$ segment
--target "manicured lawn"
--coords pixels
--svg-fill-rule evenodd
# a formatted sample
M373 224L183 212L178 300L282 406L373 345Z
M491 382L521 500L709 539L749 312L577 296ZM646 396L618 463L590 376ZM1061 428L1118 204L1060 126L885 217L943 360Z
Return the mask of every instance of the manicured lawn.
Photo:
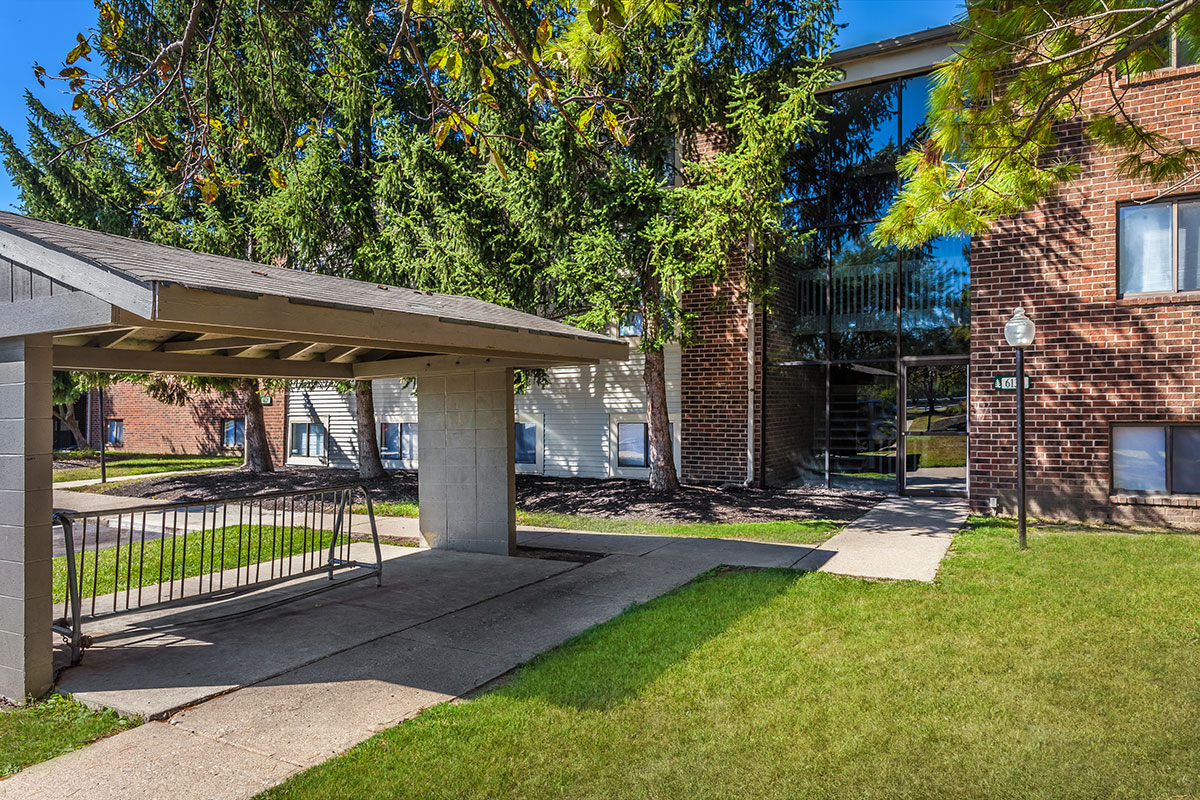
M128 475L145 474L236 466L242 463L242 456L206 456L163 454L109 453L107 460L107 476L110 478ZM96 479L100 478L100 469L98 464L94 466L67 467L55 470L53 476L54 482ZM62 457L69 457L68 453Z
M112 710L94 711L74 700L60 695L51 695L46 698L21 707L0 709L0 777L11 775L22 768L76 749L97 739L136 725L138 721L122 717Z
M783 571L731 572L709 577L625 614L529 664L507 685L463 703L438 706L267 793L270 798L909 798L1195 798L1200 789L1200 536L1121 533L1059 527L1033 533L1029 552L1017 552L1011 523L977 519L959 538L936 583L882 582Z
M781 543L821 543L844 525L838 522L827 520L741 523L669 523L633 518L612 518L525 511L517 510L517 525L597 532L690 537L752 539L759 541ZM373 504L377 516L418 517L418 505L414 502L383 502ZM355 513L365 513L365 507L355 507Z
M844 525L842 523L826 520L731 523L666 523L633 518L606 518L535 512L517 511L517 523L522 525L601 532L666 536L749 539L766 542L787 543L821 543Z
M257 526L244 525L204 531L203 547L199 531L188 534L185 554L181 535L124 546L102 549L99 553L98 568L93 551L86 553L82 561L84 596L100 595L127 588L159 584L159 566L162 559L164 580L191 576L247 565L279 557L328 548L332 534L297 528L262 526L261 533ZM61 603L66 597L67 573L66 556L53 559L53 599Z
M386 501L373 503L373 510L377 516L418 517L418 503L411 501ZM366 514L366 505L360 505L353 508L353 514Z

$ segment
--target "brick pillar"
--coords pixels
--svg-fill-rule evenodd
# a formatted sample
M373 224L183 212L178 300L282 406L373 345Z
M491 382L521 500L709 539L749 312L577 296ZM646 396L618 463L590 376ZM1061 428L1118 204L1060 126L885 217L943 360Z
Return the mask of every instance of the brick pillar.
M47 336L0 339L0 696L19 703L29 696L39 696L50 689L53 681L51 623L52 619L52 444L51 339Z
M505 368L422 378L417 383L420 532L430 547L512 556L516 548L513 372Z

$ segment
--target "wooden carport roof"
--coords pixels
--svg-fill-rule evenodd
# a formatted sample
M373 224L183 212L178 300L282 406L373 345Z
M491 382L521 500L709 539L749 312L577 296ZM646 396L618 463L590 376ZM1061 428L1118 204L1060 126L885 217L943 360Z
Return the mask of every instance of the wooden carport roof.
M101 371L348 380L459 371L490 367L535 367L627 359L628 347L623 341L475 299L363 282L195 252L0 212L0 287L0 305L9 304L0 319L0 337L53 334L55 368Z

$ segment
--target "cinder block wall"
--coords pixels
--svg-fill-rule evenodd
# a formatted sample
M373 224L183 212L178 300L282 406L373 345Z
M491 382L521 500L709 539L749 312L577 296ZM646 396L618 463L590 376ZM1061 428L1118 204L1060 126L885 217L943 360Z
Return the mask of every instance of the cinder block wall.
M123 420L124 442L121 449L131 452L193 454L237 453L241 450L227 450L223 445L223 420L245 416L242 402L214 392L200 394L183 406L162 403L150 397L135 384L116 384L104 390L104 414L100 414L98 392L92 391L89 398L91 427L88 433L90 445L98 449L104 428L101 419L117 418ZM285 462L285 442L286 390L281 389L271 393L273 404L264 407L264 417L274 461L278 467Z
M971 500L974 510L985 511L992 497L1005 512L1015 508L1015 422L1013 393L992 391L992 376L1013 373L1013 353L1003 340L1003 326L1015 306L1023 306L1038 325L1038 337L1026 360L1035 386L1026 399L1029 440L1029 495L1036 513L1053 518L1079 518L1130 523L1200 526L1200 497L1140 500L1110 497L1110 423L1122 421L1200 422L1200 298L1193 294L1122 298L1118 296L1118 203L1155 197L1157 189L1121 178L1117 169L1119 155L1086 148L1077 127L1066 132L1064 146L1083 158L1081 179L1031 212L1000 222L991 234L975 239L972 248L972 443ZM1126 107L1133 115L1195 145L1200 144L1200 67L1161 71L1127 87ZM1110 101L1105 86L1089 86L1088 101L1100 105Z
M418 378L418 427L420 532L430 547L511 556L516 549L515 496L513 371L508 369Z
M49 336L0 339L0 696L21 704L28 695L39 696L50 688L53 680L51 636L52 601L52 542L51 519L53 507L51 476L51 341Z

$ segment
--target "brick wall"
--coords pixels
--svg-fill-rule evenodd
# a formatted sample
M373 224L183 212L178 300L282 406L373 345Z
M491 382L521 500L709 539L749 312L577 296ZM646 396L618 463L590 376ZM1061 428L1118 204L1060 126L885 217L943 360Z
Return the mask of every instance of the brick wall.
M1120 178L1117 168L1118 155L1084 148L1077 130L1066 137L1063 145L1081 154L1082 178L1031 212L998 224L993 232L974 241L972 251L972 506L984 511L993 497L1005 512L1015 508L1015 421L1013 393L992 391L992 376L1013 373L1013 352L1003 341L1003 326L1015 306L1023 306L1038 325L1038 339L1026 356L1034 386L1027 396L1029 494L1033 510L1042 516L1151 524L1200 524L1200 498L1176 498L1136 501L1110 498L1109 425L1121 421L1200 421L1200 297L1194 295L1124 298L1118 296L1117 251L1117 204L1155 196L1155 189ZM1125 96L1128 111L1170 133L1200 145L1200 68L1164 71L1131 87ZM1089 102L1104 103L1106 91L1098 85L1091 90Z
M694 316L695 340L681 351L681 400L682 416L681 439L681 475L685 482L707 483L745 480L747 440L747 347L748 321L746 301L741 296L741 267L733 264L726 279L717 284L701 286L684 294L684 308Z
M150 397L139 387L133 384L116 384L104 390L104 419L123 419L124 439L120 449L133 452L195 454L216 454L234 452L223 447L223 420L245 416L242 401L225 397L216 392L200 394L184 406L162 403ZM264 407L264 415L270 441L272 456L277 466L284 464L286 391L281 389L273 393L273 404ZM89 419L93 422L88 432L91 445L98 448L104 427L100 422L98 392L90 393Z

